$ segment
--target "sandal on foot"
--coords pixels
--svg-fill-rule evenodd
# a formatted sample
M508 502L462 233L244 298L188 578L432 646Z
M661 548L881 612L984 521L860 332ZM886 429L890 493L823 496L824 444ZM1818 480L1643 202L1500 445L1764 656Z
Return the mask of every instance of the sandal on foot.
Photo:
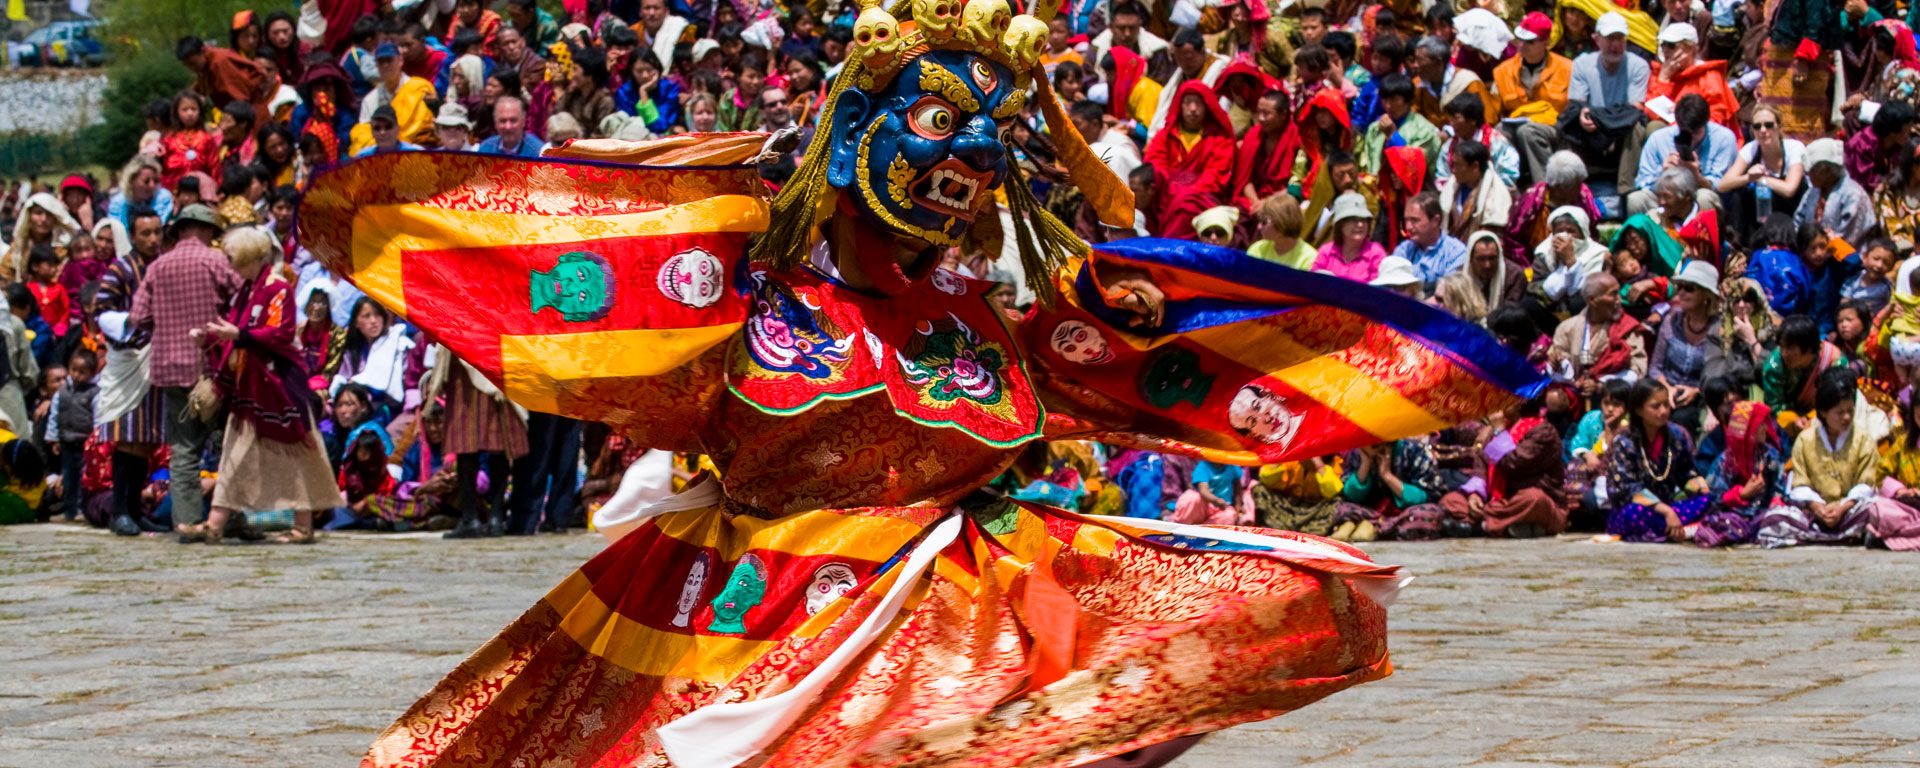
M308 545L317 542L317 537L312 529L300 529L296 528L281 533L273 537L273 541L278 544Z
M205 543L211 545L220 545L224 537L224 531L204 521L197 524L185 526L176 526L176 530L179 531L179 541L184 544L195 543Z

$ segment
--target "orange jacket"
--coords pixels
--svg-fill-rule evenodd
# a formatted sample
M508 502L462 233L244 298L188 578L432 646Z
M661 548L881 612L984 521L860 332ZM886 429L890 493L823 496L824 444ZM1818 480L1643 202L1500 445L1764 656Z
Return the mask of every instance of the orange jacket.
M1501 117L1521 117L1549 125L1557 124L1559 111L1564 109L1568 101L1572 72L1572 60L1549 51L1540 77L1532 89L1525 88L1521 81L1522 59L1518 55L1500 63L1493 72L1493 87Z
M1727 61L1704 61L1689 67L1669 81L1661 79L1661 62L1652 62L1646 97L1648 101L1664 96L1676 103L1685 95L1698 94L1706 100L1711 110L1711 119L1739 135L1742 131L1736 119L1740 105L1727 83L1725 73ZM1648 114L1658 118L1649 108Z

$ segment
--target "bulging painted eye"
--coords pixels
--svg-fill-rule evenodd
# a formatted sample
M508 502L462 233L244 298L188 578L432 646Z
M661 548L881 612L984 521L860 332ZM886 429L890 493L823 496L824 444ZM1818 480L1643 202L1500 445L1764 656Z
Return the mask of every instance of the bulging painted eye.
M976 58L971 65L971 74L977 86L985 93L991 93L997 85L997 77L987 63Z
M931 138L944 138L953 132L955 125L955 116L952 109L943 104L935 103L924 103L915 107L910 116L912 124L916 131Z

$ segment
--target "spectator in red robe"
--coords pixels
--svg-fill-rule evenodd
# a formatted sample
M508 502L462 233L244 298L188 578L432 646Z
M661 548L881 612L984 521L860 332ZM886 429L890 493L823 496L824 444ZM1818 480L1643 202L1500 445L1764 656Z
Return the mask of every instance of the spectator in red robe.
M319 11L326 20L321 46L335 57L343 56L353 44L352 29L356 20L363 17L376 15L380 4L375 0L318 0Z
M1300 191L1296 197L1312 193L1326 155L1333 150L1351 150L1354 138L1348 106L1338 90L1322 89L1313 95L1295 121L1302 148L1306 155L1306 163L1303 176L1295 180Z
M192 89L218 105L236 101L255 103L256 112L264 112L266 104L261 101L261 87L268 77L260 64L234 50L207 45L196 36L181 37L176 47L177 58L197 76Z
M1130 109L1130 99L1135 88L1145 77L1147 69L1147 60L1134 51L1115 45L1104 62L1111 82L1108 97L1109 110L1113 116L1124 121L1137 118Z
M1194 240L1193 216L1228 200L1235 159L1235 144L1229 119L1212 88L1200 81L1188 81L1180 86L1175 101L1179 109L1177 122L1154 136L1148 146L1145 159L1162 179L1156 219L1161 224L1157 236Z
M1278 192L1286 191L1301 145L1299 130L1292 119L1289 97L1283 87L1268 92L1256 102L1253 126L1239 142L1232 187L1237 205L1252 213L1260 202Z
M1423 149L1411 146L1397 146L1383 149L1383 171L1378 181L1378 193L1381 205L1376 237L1381 243L1397 243L1405 237L1402 224L1406 204L1426 188L1427 163Z

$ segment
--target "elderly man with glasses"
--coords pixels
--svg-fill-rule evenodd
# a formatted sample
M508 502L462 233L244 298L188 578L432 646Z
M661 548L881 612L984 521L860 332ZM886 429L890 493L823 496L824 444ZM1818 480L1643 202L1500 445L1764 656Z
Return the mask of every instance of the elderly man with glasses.
M1646 100L1652 71L1646 61L1628 52L1628 24L1622 15L1610 12L1600 17L1595 26L1594 41L1598 49L1574 58L1566 110L1562 110L1558 124L1563 141L1591 162L1618 156L1618 180L1633 178L1640 154L1627 151L1636 131L1647 119L1639 105Z

